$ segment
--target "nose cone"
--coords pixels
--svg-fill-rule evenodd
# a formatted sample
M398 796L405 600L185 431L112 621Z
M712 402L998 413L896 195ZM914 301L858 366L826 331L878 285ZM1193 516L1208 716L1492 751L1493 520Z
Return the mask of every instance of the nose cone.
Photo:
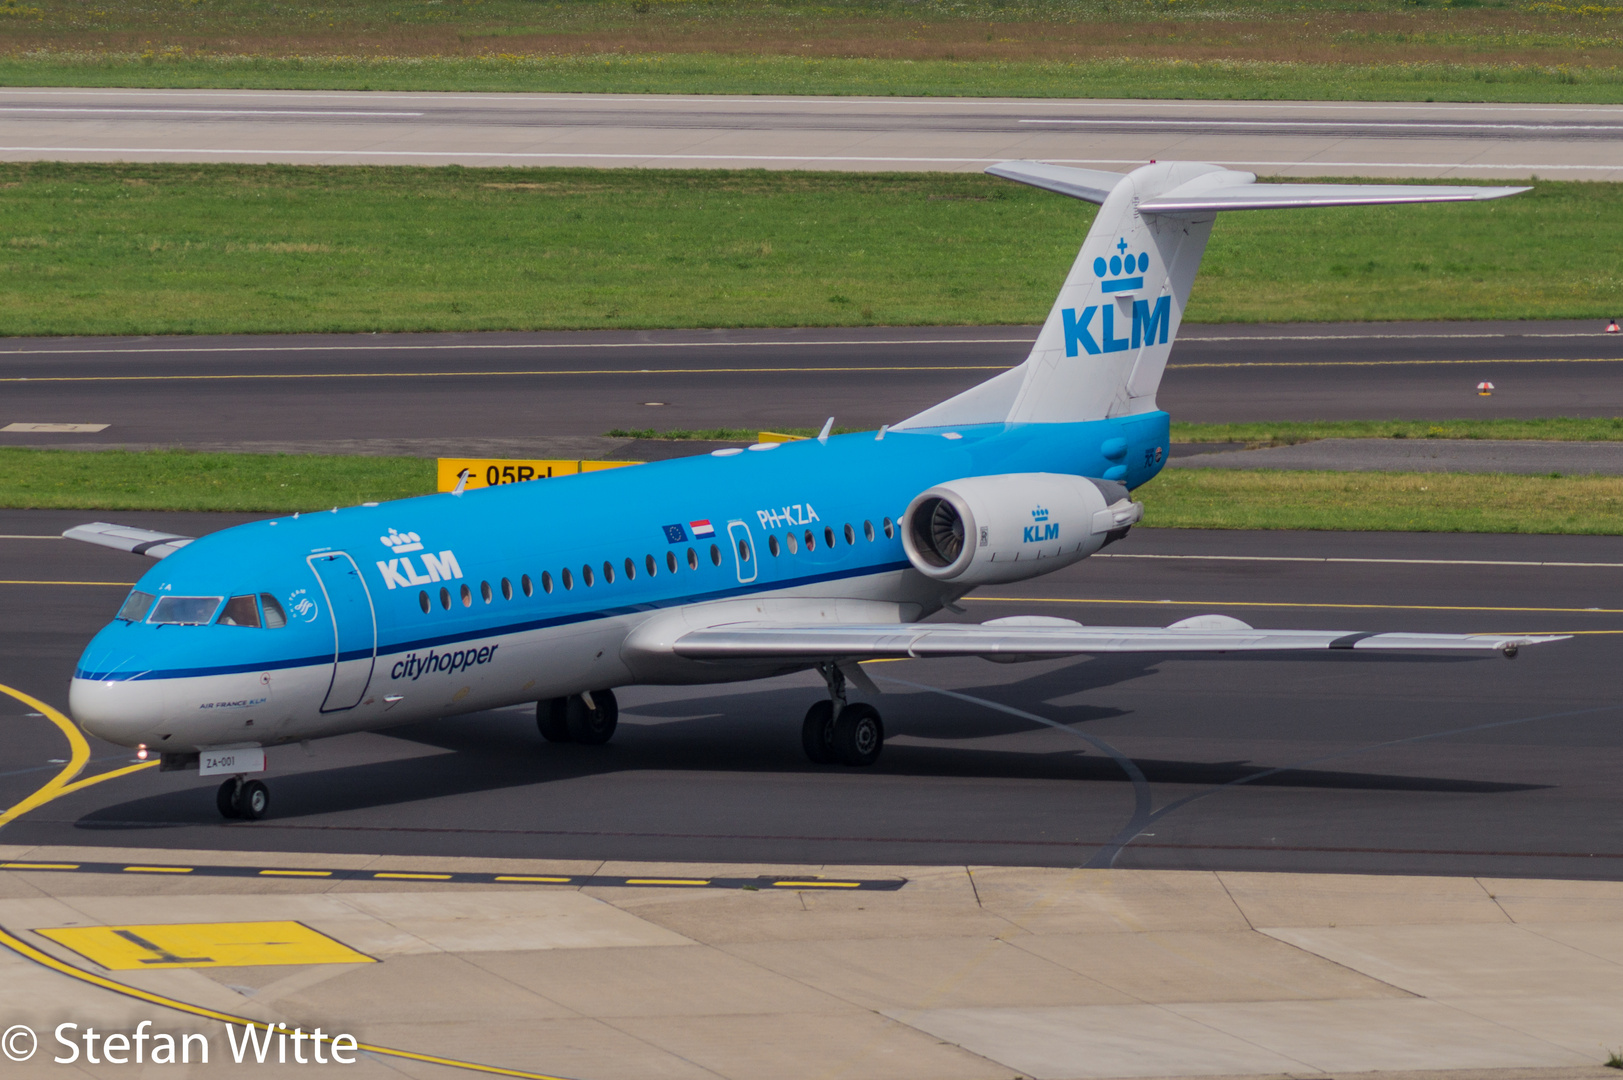
M103 629L83 652L69 690L69 708L74 720L90 735L127 747L156 741L165 716L161 681L144 681L139 678L150 670L137 647L140 629L117 622Z

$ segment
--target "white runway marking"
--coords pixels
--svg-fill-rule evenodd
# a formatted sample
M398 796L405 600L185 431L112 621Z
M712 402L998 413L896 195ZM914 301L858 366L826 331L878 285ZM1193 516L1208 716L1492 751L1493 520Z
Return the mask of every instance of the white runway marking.
M341 149L305 150L254 148L213 148L0 146L0 153L214 155L271 155L305 157L382 158L469 158L497 160L616 160L620 161L771 162L987 165L1010 159L1008 155L977 157L814 155L546 152L441 151L418 150L392 151ZM1214 159L1208 161L1217 165L1289 168L1354 168L1511 171L1526 173L1565 170L1611 172L1618 167L1605 164L1591 164L1431 162L1383 162L1371 161ZM1050 163L1074 165L1118 165L1136 167L1145 163L1143 159L1083 159L1043 158Z
M322 117L341 116L422 117L422 112L363 110L213 109L209 108L108 107L32 106L0 105L0 113L24 112L31 113L205 115L244 116L301 116Z

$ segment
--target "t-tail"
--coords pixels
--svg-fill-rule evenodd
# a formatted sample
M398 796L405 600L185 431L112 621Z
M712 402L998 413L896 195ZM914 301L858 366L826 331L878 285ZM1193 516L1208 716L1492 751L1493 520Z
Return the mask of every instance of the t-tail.
M1491 200L1530 190L1525 187L1459 187L1424 185L1256 184L1256 175L1196 162L1158 162L1122 174L1021 161L995 165L986 172L1100 205L1098 214L1026 360L1011 370L893 426L899 429L991 423L1062 423L1130 416L1157 410L1156 395L1218 211Z

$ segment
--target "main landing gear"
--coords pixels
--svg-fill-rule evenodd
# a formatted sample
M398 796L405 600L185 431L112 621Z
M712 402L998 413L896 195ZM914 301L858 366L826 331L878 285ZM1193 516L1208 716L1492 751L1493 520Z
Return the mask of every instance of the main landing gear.
M268 786L257 780L246 780L239 775L226 780L217 791L217 806L222 816L229 819L258 820L268 812L269 800Z
M609 689L537 702L537 726L544 739L554 743L604 744L611 739L617 727L618 709L616 698Z
M836 664L830 662L817 665L828 686L830 700L816 702L807 712L802 729L803 750L814 764L843 764L853 766L869 766L877 760L883 747L884 731L879 711L865 703L846 704L845 675Z

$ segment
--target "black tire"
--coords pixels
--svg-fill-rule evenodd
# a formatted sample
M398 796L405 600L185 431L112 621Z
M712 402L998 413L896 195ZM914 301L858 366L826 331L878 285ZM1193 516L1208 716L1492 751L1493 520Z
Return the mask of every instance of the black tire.
M566 713L569 732L574 742L585 745L600 745L608 742L613 736L617 727L618 712L617 701L611 690L599 690L591 693L595 708L588 708L583 697L578 695L569 697Z
M222 817L229 819L237 819L241 817L237 802L240 792L242 781L237 778L232 778L225 781L217 791L216 802L218 810Z
M839 762L851 766L870 766L877 760L883 748L884 732L880 714L871 706L859 702L845 706L834 725L832 748Z
M825 699L815 703L809 708L803 721L802 734L803 749L809 760L815 764L824 765L835 763L836 759L832 746L833 712L833 702Z
M260 781L254 780L243 784L236 802L239 817L245 820L257 820L267 815L269 807L269 798L268 787Z
M547 741L553 743L565 743L573 741L570 732L567 716L567 708L570 698L555 698L537 702L537 726L542 737Z

